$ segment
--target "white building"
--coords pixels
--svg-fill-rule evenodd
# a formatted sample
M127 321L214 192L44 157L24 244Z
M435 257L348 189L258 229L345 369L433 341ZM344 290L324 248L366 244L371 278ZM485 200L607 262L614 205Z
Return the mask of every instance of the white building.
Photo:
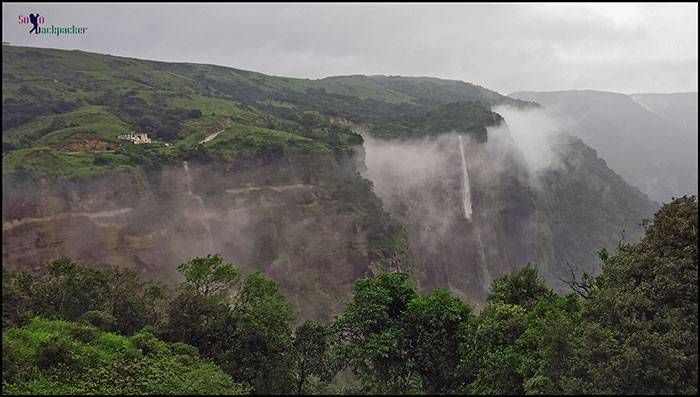
M124 140L129 140L133 142L135 144L144 144L151 143L151 139L148 137L146 133L138 133L131 131L124 134L120 134L117 139Z

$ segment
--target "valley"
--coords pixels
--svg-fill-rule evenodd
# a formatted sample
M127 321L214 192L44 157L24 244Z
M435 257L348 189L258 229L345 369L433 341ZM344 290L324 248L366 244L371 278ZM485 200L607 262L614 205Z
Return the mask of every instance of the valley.
M569 262L580 272L596 273L601 267L594 253L602 248L613 249L624 229L625 238L633 242L642 234L638 222L653 213L655 205L605 166L595 152L575 138L562 135L546 149L564 159L560 167L533 172L528 164L530 154L515 144L519 127L490 109L495 105L509 105L514 116L539 111L537 104L517 101L465 82L426 79L350 76L317 80L295 80L206 65L160 63L86 53L3 46L8 71L4 75L5 102L22 103L24 96L44 90L48 107L25 117L34 117L3 132L3 262L9 268L23 268L65 256L99 266L118 265L136 268L146 277L174 283L179 279L174 266L193 256L216 252L249 272L260 271L277 279L302 318L329 319L338 313L355 279L390 269L410 270L424 292L445 286L476 307L482 305L492 280L529 263L536 263L550 286L562 289ZM65 140L79 140L87 133L112 149L63 152ZM116 136L129 128L150 134L152 144L117 143ZM27 59L40 59L50 72L19 72ZM53 85L34 86L45 73L52 77ZM85 80L83 76L100 72L110 80ZM68 103L66 111L51 110L55 102ZM122 77L124 69L140 71L131 78Z

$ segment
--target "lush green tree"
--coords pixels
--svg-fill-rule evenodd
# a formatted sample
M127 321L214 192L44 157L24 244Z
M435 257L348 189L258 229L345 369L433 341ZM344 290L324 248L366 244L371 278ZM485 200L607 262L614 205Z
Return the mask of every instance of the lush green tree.
M146 303L144 299L144 282L137 271L127 268L111 267L104 271L103 273L107 281L105 284L105 310L115 318L114 329L120 333L128 335L133 334L145 326L148 321L148 315Z
M409 356L413 369L420 378L422 391L428 394L441 394L457 392L464 379L459 369L460 361L461 330L466 323L474 321L470 307L459 299L451 295L447 289L438 289L429 295L416 297L409 303L403 320L404 332L404 337L409 348Z
M367 392L378 393L405 393L417 389L419 380L412 370L409 356L411 352L404 336L403 318L409 304L417 295L415 288L408 283L408 273L382 273L376 277L364 278L356 281L353 301L348 306L343 314L336 319L335 326L344 344L343 348L347 363L360 378Z
M71 322L41 319L36 317L26 327L3 329L3 394L66 394L70 395L85 394L160 394L245 394L250 390L247 385L236 382L215 365L200 358L194 349L168 344L147 333L139 333L130 338L100 331L95 328Z
M110 314L106 312L98 310L92 310L86 312L79 318L79 322L89 325L93 326L103 331L113 331L115 323L115 318Z
M240 284L240 273L233 264L225 263L220 255L208 255L204 257L196 257L178 266L178 270L183 273L185 280L178 288L178 292L174 295L167 308L167 320L163 332L169 340L183 342L197 347L203 354L211 357L220 353L220 349L228 349L227 342L233 332L234 324L230 304L230 292ZM159 291L149 288L149 295L159 296Z
M576 294L570 294L566 296L551 294L540 299L537 303L527 314L526 328L522 334L515 342L515 347L519 355L518 374L523 378L523 389L526 394L561 394L565 392L563 381L567 372L571 366L574 353L577 348L577 334L580 324L581 304L579 298Z
M491 287L487 300L490 303L497 302L518 305L526 309L532 308L543 296L551 294L550 290L538 276L537 270L530 264L496 280Z
M616 255L605 257L603 271L597 279L590 298L584 307L582 338L574 361L577 365L570 371L569 391L582 393L641 394L696 394L698 382L698 206L696 197L681 197L665 205L656 213L652 222L645 225L646 234L638 244L620 244Z
M232 327L228 329L230 335L228 340L223 341L216 358L224 370L235 378L250 383L257 394L273 394L288 393L294 390L291 369L293 365L291 321L295 319L293 311L285 296L281 293L278 283L258 273L254 273L246 277L240 291L233 300L231 315Z
M227 303L215 298L205 296L191 288L182 288L173 298L168 307L167 318L163 332L167 339L174 342L183 342L197 347L206 356L213 357L222 348L226 348L226 343L222 340L227 340L233 332L233 322L230 308Z
M172 293L171 289L161 283L150 280L145 283L143 287L143 298L146 311L146 317L149 324L157 326L164 322L164 313L166 312L168 303Z
M202 354L213 359L223 370L237 379L248 382L257 394L286 393L293 391L292 369L293 365L291 322L294 318L293 311L276 282L256 272L241 280L240 274L234 265L225 263L219 255L209 255L205 257L196 257L178 267L186 278L170 304L165 329L168 340L183 342L197 347Z
M100 310L106 304L107 278L104 273L80 265L67 259L62 259L49 263L42 281L38 284L34 295L38 302L39 313L50 316L72 321L76 320L84 313L91 310Z
M461 351L463 356L463 370L468 384L465 391L471 394L523 394L523 378L518 372L520 355L515 346L515 342L524 332L527 326L527 312L522 306L499 302L488 305L480 314L475 325L466 327Z
M135 270L115 267L99 270L86 267L66 259L61 259L49 263L42 267L34 275L4 271L8 277L3 278L3 293L7 303L3 305L3 317L6 322L17 325L34 315L75 321L81 318L85 313L97 311L105 313L113 318L112 329L123 334L132 334L147 324L149 319L155 316L152 312L155 308L151 305L153 298L149 300L145 299L147 292L146 286L157 286L165 291L163 286L155 282L144 282Z
M26 273L16 273L3 268L2 273L2 320L3 328L11 326L20 326L26 324L32 317L34 310L34 304L31 292L34 279Z
M539 302L553 298L554 294L539 278L535 267L528 265L494 281L487 299L487 304L474 325L467 324L463 330L464 334L462 348L463 362L461 368L467 384L465 391L477 394L522 394L524 379L529 373L523 373L522 368L530 368L522 364L525 354L517 343L524 337L530 337L529 343L538 344L541 334L527 335L529 313Z
M306 394L305 387L309 381L314 378L320 381L327 381L333 374L330 353L331 344L329 340L331 336L331 330L329 326L313 321L305 321L296 328L294 334L293 346L294 360L294 376L296 383L296 391L298 395Z
M462 359L460 348L463 343L463 327L475 321L469 306L450 294L448 290L439 289L426 296L419 295L409 282L409 275L405 273L385 273L376 277L361 279L356 282L354 299L343 314L336 319L335 326L343 343L342 350L347 362L360 377L364 392L381 393L418 393L441 394L458 392L465 381L461 365Z
M241 278L240 273L234 265L229 263L224 263L221 255L210 255L203 257L196 257L187 262L178 265L178 270L184 275L186 283L204 296L231 292L239 283Z

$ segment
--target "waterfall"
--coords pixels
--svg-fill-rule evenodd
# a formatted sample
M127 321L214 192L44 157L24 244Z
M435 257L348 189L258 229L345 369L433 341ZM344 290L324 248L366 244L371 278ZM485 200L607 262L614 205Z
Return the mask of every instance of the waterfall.
M463 169L463 181L464 185L463 194L463 201L465 217L472 221L473 233L476 240L476 245L479 257L481 276L485 285L490 285L492 280L487 262L485 248L481 236L482 232L479 218L471 220L472 211L472 207L469 177L467 170L462 137L458 135ZM472 151L470 159L477 169L483 168L485 161L483 148Z
M190 172L187 161L183 161L183 165L186 175L188 191L188 194L192 194L191 187L191 177Z
M463 175L463 196L462 200L465 218L470 220L472 213L472 207L470 193L470 189L469 178L467 170L463 143L462 136L458 134L460 152L461 156L462 171Z
M210 251L213 251L214 244L213 239L209 217L207 216L207 212L202 199L197 195L192 192L192 179L187 161L183 161L183 165L186 175L187 182L188 194L194 198L200 208L202 215L202 223L207 233L209 239L210 247Z

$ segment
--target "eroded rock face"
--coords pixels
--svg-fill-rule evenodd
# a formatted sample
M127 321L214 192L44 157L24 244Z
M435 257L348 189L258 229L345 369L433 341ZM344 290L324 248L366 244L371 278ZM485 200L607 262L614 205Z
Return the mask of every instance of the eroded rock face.
M503 131L497 131L489 141L484 142L454 133L411 140L385 140L366 137L365 176L374 183L374 188L388 212L407 226L411 246L415 254L421 287L427 291L440 287L447 287L477 308L485 301L492 281L517 268L532 262L550 286L565 292L566 285L561 281L571 276L570 271L596 273L601 265L596 254L601 248L614 249L623 231L628 242L641 237L640 221L654 212L655 206L637 189L630 186L607 167L594 151L575 138L561 136L553 148L560 152L561 163L536 174L528 171L526 159Z
M374 183L376 193L382 200L387 211L407 226L411 245L417 259L421 286L426 292L439 287L447 287L476 307L485 300L488 288L494 279L535 259L535 207L530 186L523 182L527 177L515 159L495 159L483 143L471 141L468 136L461 140L458 134L448 134L435 138L427 138L414 141L384 141L367 137L366 170L364 175Z
M195 256L217 253L248 272L259 271L278 280L301 319L328 320L343 309L356 279L387 270L406 270L404 256L398 254L387 261L378 259L372 247L389 229L375 228L376 212L368 211L369 206L381 207L407 227L416 278L425 292L440 287L448 288L477 308L485 299L491 281L529 262L536 263L551 286L562 286L559 278L568 276L567 261L576 269L594 272L600 266L595 253L602 248L614 248L623 229L628 242L641 235L640 220L656 209L646 198L611 171L593 150L574 138L561 145L563 164L534 183L517 152L499 156L486 142L465 142L460 150L458 135L449 134L416 144L376 142L369 138L352 162L332 155L292 159L261 159L254 161L210 164L174 163L157 171L116 173L84 181L19 181L3 176L3 265L12 268L30 268L33 264L66 256L85 264L130 266L141 270L145 276L168 282L181 280L175 266ZM374 183L373 189L346 176L359 170ZM464 182L469 182L469 206L465 207Z
M158 171L113 174L82 182L52 181L29 182L4 179L3 184L3 265L12 268L27 268L36 263L66 256L80 262L99 266L118 265L140 268L145 276L168 282L180 280L176 265L194 256L220 252L227 261L239 264L246 272L261 271L279 281L301 318L327 319L341 310L355 279L370 274L372 265L368 250L366 217L360 216L339 190L341 166L332 155L325 158L247 162L213 165L179 164L166 167Z

